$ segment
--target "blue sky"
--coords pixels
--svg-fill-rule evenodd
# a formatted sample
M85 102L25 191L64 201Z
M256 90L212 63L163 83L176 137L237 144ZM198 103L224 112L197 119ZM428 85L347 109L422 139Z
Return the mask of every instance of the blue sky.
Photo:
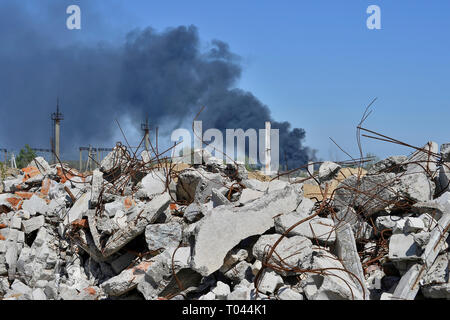
M429 139L442 144L450 141L450 98L449 81L450 61L449 56L450 2L446 0L418 1L358 1L354 0L338 1L234 1L189 1L89 0L89 7L85 1L64 1L59 2L80 5L82 12L82 31L70 31L57 28L66 17L63 12L60 21L44 21L55 30L55 39L67 43L74 41L119 41L133 28L151 26L158 30L181 25L196 25L203 42L219 39L229 44L232 51L242 57L243 71L238 87L250 91L271 109L273 117L278 121L289 120L293 126L306 129L306 145L319 150L318 155L321 159L342 160L347 158L329 141L331 137L352 154L357 156L356 127L367 105L373 98L378 97L373 113L366 122L366 127L417 146L424 145ZM363 139L363 151L374 153L381 157L396 154L407 154L410 150L399 146ZM382 30L367 30L366 25L366 8L372 4L380 6ZM45 10L46 1L34 2L24 1L25 5L33 6L38 20L40 10Z

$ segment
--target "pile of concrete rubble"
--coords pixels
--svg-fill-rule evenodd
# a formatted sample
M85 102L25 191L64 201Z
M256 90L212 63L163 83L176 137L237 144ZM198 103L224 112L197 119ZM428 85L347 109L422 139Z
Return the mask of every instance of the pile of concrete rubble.
M3 180L0 195L0 298L6 300L41 300L160 299L245 300L263 299L298 300L405 299L450 298L448 236L450 216L450 193L448 189L450 178L450 147L443 144L440 154L436 143L429 144L409 156L394 156L380 161L367 170L345 167L337 163L323 162L313 177L291 179L285 175L264 182L238 162L227 164L202 150L196 150L194 155L202 159L202 165L190 165L161 160L146 151L134 157L123 146L117 146L92 173L83 174L62 164L50 165L41 157L36 158L25 168Z

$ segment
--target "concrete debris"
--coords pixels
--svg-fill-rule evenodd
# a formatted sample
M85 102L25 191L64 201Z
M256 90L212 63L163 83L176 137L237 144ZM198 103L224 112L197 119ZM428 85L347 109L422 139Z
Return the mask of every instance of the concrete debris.
M315 217L305 222L295 227L295 228L288 232L288 236L302 236L306 237L310 239L316 239L320 241L325 243L330 244L334 243L336 239L336 235L333 220L326 218ZM307 217L301 215L296 212L292 212L287 214L281 215L275 218L275 226L276 230L279 234L283 234L285 232L292 226Z
M183 216L185 220L189 223L193 223L199 220L203 217L204 217L207 211L208 210L206 206L200 203L193 202L188 206L185 209Z
M224 283L220 281L218 281L215 288L214 288L210 291L216 296L214 297L218 300L226 300L229 294L231 293L229 285Z
M306 279L302 280L303 289L308 300L359 300L363 299L363 291L361 285L356 285L350 274L344 271L344 267L336 256L322 249L316 249L313 259L313 269L324 269L327 271L322 274L310 274Z
M294 179L282 175L274 179L257 172L248 172L244 163L236 162L226 164L206 151L195 150L192 155L200 159L197 164L160 160L149 150L141 153L139 159L122 145L116 146L93 172L79 173L65 165L50 165L42 158L36 158L27 167L6 176L0 183L0 300L57 300L154 299L245 300L383 300L414 299L419 291L424 299L450 299L448 234L450 221L450 193L444 184L450 180L449 144L441 146L441 158L437 160L437 145L431 142L425 146L431 153L417 151L410 156L395 156L379 161L365 170L327 161L321 164L313 179Z
M318 177L321 182L329 180L336 176L339 171L341 168L341 166L333 162L327 161L325 161L320 165L319 170L319 175Z
M40 216L34 217L28 220L24 221L23 221L22 225L23 227L23 231L27 234L28 234L36 230L37 230L43 226L44 226L45 222L45 217L41 215Z
M272 271L267 271L266 273L265 271L259 284L258 290L264 294L269 295L273 295L277 290L279 288L284 285L284 284L283 280L281 276Z
M264 193L260 191L254 190L247 188L242 191L239 201L241 202L239 203L245 204L257 199L264 195Z
M357 212L362 210L362 213L367 216L371 215L386 208L397 200L398 196L398 179L394 173L379 173L381 174L367 175L361 178L353 175L341 182L341 183L336 190L334 199L335 207L339 210L344 210L349 206L354 208ZM355 192L355 190L359 190L359 192Z
M145 237L149 250L152 251L163 250L169 248L175 248L179 245L182 238L182 228L179 222L169 222L162 224L149 224L145 229Z
M48 206L45 200L41 198L36 195L33 195L29 200L25 200L23 203L22 208L27 211L33 216L39 213L43 215L45 215L46 214L48 210Z
M141 181L141 189L142 195L140 196L146 196L144 197L152 198L156 195L160 194L164 192L166 188L165 177L163 173L164 172L154 171L146 175Z
M227 253L230 250L241 241L251 236L261 234L268 230L274 226L274 217L279 214L294 211L300 200L299 192L289 185L284 189L276 191L266 197L261 198L253 202L248 206L232 208L221 206L212 209L211 214L199 221L194 233L194 241L192 261L192 268L205 276L209 275L220 268ZM216 252L212 256L211 252Z
M277 292L277 297L281 300L304 300L304 299L303 295L295 290L294 290L289 286L282 286L284 287L279 288Z
M297 235L289 238L283 238L279 244L275 248L275 250L270 259L269 262L280 267L285 266L289 266L292 268L298 268L299 270L311 268L312 250L312 243L307 237ZM275 233L270 235L262 235L254 245L253 248L253 256L258 260L262 261L265 255L271 250L274 245L281 237ZM284 271L279 273L286 276L288 273Z

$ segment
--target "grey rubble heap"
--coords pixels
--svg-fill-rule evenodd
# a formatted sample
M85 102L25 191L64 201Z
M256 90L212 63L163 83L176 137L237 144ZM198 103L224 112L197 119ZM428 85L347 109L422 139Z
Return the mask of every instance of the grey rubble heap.
M176 178L168 180L168 171L161 167L137 166L130 178L118 188L118 181L131 172L126 168L128 159L116 147L91 175L83 177L71 169L48 165L43 158L36 158L29 167L2 181L0 203L0 298L6 300L37 300L166 299L235 300L275 299L286 300L357 300L450 299L448 232L450 217L449 167L448 146L443 144L440 158L418 151L409 156L390 157L377 163L363 175L352 175L340 180L332 193L329 188L342 166L328 161L323 163L315 180L303 181L283 177L270 182L254 179L241 163L225 164L203 151L203 165L187 165L177 173ZM303 187L308 184L329 192L326 200L318 201L317 197L306 195ZM434 142L425 146L435 155L439 153ZM142 159L150 159L149 154L143 153Z

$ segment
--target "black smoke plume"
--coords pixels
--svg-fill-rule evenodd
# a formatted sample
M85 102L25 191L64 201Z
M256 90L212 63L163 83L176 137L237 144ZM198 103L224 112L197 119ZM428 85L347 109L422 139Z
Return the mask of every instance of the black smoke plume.
M61 137L63 156L76 158L78 147L85 144L111 146L114 142L111 137L118 129L114 119L128 118L138 126L147 115L152 125L165 128L167 132L192 119L202 106L207 106L199 118L203 121L203 129L210 127L221 129L230 128L264 128L264 122L270 120L273 128L280 128L280 161L283 165L287 159L290 169L299 166L314 158L314 152L301 144L306 135L304 129L292 128L289 122L276 122L271 117L269 108L258 100L253 94L235 87L242 73L239 56L231 52L227 44L218 40L212 41L204 51L196 26L182 26L159 32L151 28L132 30L122 42L113 44L102 42L58 41L68 30L55 35L54 28L43 29L38 27L25 10L8 1L0 5L0 105L2 124L0 130L0 147L18 149L26 143L36 147L48 146L51 130L50 113L54 111L57 95L65 118Z

